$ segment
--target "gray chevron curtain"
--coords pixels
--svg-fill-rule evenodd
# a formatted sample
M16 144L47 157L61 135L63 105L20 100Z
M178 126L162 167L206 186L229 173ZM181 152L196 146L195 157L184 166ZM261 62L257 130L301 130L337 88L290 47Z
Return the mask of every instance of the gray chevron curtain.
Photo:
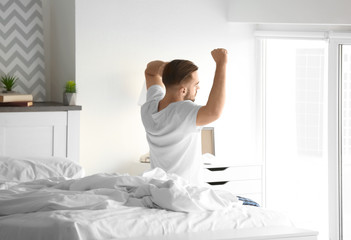
M0 0L0 74L11 74L17 76L19 79L14 90L18 92L32 94L35 101L44 101L46 96L45 79L44 48L43 13L42 0Z

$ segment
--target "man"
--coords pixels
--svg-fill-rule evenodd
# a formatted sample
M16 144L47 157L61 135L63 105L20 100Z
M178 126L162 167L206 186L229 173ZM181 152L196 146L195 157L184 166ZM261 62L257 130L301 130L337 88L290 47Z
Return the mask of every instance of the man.
M216 64L216 69L212 88L206 105L202 106L194 103L197 92L199 88L198 67L188 60L174 60L167 63L159 60L148 63L145 73L147 92L147 98L146 102L141 109L141 116L145 128L150 149L150 156L151 168L159 167L169 173L174 173L184 178L194 185L199 185L203 184L201 177L202 166L201 157L201 141L200 134L201 126L206 125L218 119L222 112L225 100L225 87L226 75L227 53L226 49L216 49L210 52Z

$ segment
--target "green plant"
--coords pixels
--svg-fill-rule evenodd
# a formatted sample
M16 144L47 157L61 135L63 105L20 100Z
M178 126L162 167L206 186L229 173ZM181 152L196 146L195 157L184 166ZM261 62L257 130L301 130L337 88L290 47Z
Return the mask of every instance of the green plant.
M8 91L12 91L13 88L15 84L18 79L16 76L13 76L8 74L6 75L1 77L1 81L4 86L7 92Z
M76 83L73 81L68 81L66 82L65 91L67 93L76 93Z

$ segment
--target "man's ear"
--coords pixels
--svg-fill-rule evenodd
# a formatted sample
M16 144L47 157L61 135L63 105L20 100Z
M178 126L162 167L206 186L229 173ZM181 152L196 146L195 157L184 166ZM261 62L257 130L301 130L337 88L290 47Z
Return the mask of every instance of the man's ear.
M185 96L187 92L187 88L185 87L181 87L179 91L180 91L180 95L183 96Z

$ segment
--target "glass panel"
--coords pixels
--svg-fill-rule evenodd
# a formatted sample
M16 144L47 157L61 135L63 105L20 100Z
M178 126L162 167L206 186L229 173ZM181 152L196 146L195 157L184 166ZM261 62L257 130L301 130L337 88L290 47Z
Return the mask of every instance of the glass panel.
M342 57L341 58L341 69L342 91L342 200L343 232L343 240L351 239L351 176L351 45L342 45L341 48Z
M328 239L328 195L327 108L327 43L322 40L293 40L271 39L266 41L266 54L265 58L266 74L265 95L266 105L265 118L266 124L265 135L266 157L266 208L275 209L285 213L291 218L295 226L319 231L319 239Z

